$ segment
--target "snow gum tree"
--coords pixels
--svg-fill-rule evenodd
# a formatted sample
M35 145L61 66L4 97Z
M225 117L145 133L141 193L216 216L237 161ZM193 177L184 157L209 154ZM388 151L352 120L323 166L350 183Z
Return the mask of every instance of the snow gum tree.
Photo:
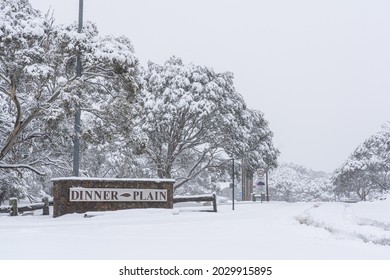
M239 138L231 139L230 144L224 147L228 154L233 154L239 159L244 159L250 170L255 170L259 169L266 170L273 170L277 165L277 158L280 153L273 145L273 134L268 125L268 123L260 111L246 109L237 118L239 121L238 126L235 131L239 131Z
M27 0L0 0L0 178L14 177L11 172L17 172L18 177L23 177L23 172L28 171L41 175L48 172L45 166L52 166L68 169L68 160L61 160L61 157L67 157L72 146L73 132L73 120L75 104L79 104L84 113L82 137L91 142L112 138L113 127L105 124L112 123L124 130L131 126L131 105L142 84L139 74L139 64L130 41L125 37L99 36L96 26L91 23L86 23L81 33L77 33L77 25L55 25L52 17L41 15L39 11L33 9ZM77 77L75 71L77 54L81 56L83 67L83 76ZM100 127L107 127L104 131Z
M172 57L162 66L150 62L145 74L145 87L142 100L143 116L139 121L138 128L144 136L139 146L155 169L156 175L162 178L176 178L175 189L179 188L205 171L217 167L226 162L226 154L236 157L242 157L241 151L254 152L251 156L253 165L258 161L266 160L273 165L277 154L271 143L264 143L271 139L272 135L261 115L248 110L242 97L236 91L233 84L233 76L230 72L216 73L211 68L188 64L184 64L180 58ZM265 153L262 148L270 150ZM262 159L255 159L257 155ZM263 158L266 153L268 158ZM256 136L250 133L255 132Z
M389 190L390 186L390 131L389 127L384 126L382 130L366 139L362 144L357 147L347 160L343 163L341 167L335 170L332 179L335 190L339 195L354 195L362 200L366 200L369 198L370 194L375 195Z

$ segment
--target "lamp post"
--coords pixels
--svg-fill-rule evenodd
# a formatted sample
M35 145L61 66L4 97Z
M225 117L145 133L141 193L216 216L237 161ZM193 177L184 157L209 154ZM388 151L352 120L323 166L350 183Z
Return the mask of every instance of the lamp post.
M73 176L79 177L79 173L80 151L80 143L81 121L81 108L79 103L77 104L76 105L76 110L74 130L75 131L74 140L73 166ZM79 0L79 4L78 27L78 33L81 33L83 25L83 0ZM79 52L77 56L76 67L76 75L77 77L81 77L82 68L81 61L80 53Z
M267 168L265 175L266 177L266 201L269 202L269 193L268 182L269 172Z
M234 208L235 195L234 191L235 187L235 180L234 182L235 173L234 158L232 158L232 210L236 210Z

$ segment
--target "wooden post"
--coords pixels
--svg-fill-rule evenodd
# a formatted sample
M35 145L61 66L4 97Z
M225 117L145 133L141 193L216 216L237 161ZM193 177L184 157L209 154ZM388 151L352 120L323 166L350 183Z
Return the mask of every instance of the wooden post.
M10 214L12 216L18 216L18 202L17 198L10 198L9 201L10 207L11 205Z
M42 200L43 204L44 202L43 209L43 215L50 215L49 204L49 198L47 197L43 197Z
M213 194L213 208L214 212L217 212L217 205L216 194Z

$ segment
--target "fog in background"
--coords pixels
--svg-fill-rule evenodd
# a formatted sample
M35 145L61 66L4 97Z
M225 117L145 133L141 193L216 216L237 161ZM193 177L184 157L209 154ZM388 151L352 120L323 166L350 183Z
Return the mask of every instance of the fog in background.
M193 63L212 67L218 72L229 71L234 73L236 89L242 94L249 107L263 112L274 134L274 143L281 150L280 162L294 162L315 170L332 171L340 165L357 146L372 134L378 131L383 123L390 119L390 1L331 0L323 1L297 0L207 0L84 0L84 20L89 20L96 23L101 34L125 35L132 41L137 55L144 66L150 60L157 63L162 63L174 55L182 58L185 63ZM71 23L78 20L78 0L30 0L33 7L46 12L51 5L57 23Z

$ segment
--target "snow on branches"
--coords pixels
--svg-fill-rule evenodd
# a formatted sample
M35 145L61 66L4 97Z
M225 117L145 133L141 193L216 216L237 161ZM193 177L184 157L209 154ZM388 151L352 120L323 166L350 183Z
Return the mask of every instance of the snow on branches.
M390 128L385 126L384 126L382 130L366 139L362 144L358 146L345 162L339 168L335 170L332 179L336 192L341 195L348 195L353 194L362 200L367 200L371 194L375 195L389 190L390 186Z
M235 90L232 72L216 73L212 68L184 63L174 56L162 65L151 63L143 70L134 54L134 48L127 37L100 36L96 25L90 22L84 23L80 34L76 25L56 25L52 16L44 15L32 8L27 0L0 0L0 182L7 182L7 187L13 179L21 184L26 173L38 175L69 175L73 141L76 136L81 138L81 174L88 176L156 176L176 179L176 189L195 179L205 185L210 183L211 177L207 172L213 172L225 164L228 157L245 159L250 169L269 169L276 166L276 159L279 153L272 143L272 133L262 113L248 109L241 95ZM76 107L82 110L80 135L74 135L74 118ZM76 74L77 57L82 58L82 76ZM35 176L31 181L43 183Z
M247 156L252 158L253 166L260 162L264 165L266 161L271 167L275 165L277 153L271 142L272 134L263 118L261 113L248 110L242 97L236 91L233 84L233 76L230 72L216 73L211 68L190 64L184 64L180 58L172 57L163 65L150 63L145 75L145 90L142 97L143 116L140 120L138 126L147 136L146 154L155 167L158 177L178 179L175 188L178 188L207 169L220 165L226 157L226 153L235 157Z
M135 56L133 46L126 37L99 36L96 26L91 23L86 23L81 33L77 32L76 26L55 25L52 16L42 16L39 11L33 9L27 0L0 0L0 106L1 110L0 125L0 172L6 169L29 170L39 174L47 173L45 167L50 165L60 168L68 168L68 160L61 161L61 157L69 153L69 147L72 146L73 128L72 121L76 103L86 112L85 124L95 125L91 119L98 119L104 122L123 115L123 111L131 112L131 105L142 85L139 62ZM76 56L81 56L83 67L83 76L76 77ZM85 127L83 131L88 131L91 138L94 127ZM131 127L131 123L126 124Z

